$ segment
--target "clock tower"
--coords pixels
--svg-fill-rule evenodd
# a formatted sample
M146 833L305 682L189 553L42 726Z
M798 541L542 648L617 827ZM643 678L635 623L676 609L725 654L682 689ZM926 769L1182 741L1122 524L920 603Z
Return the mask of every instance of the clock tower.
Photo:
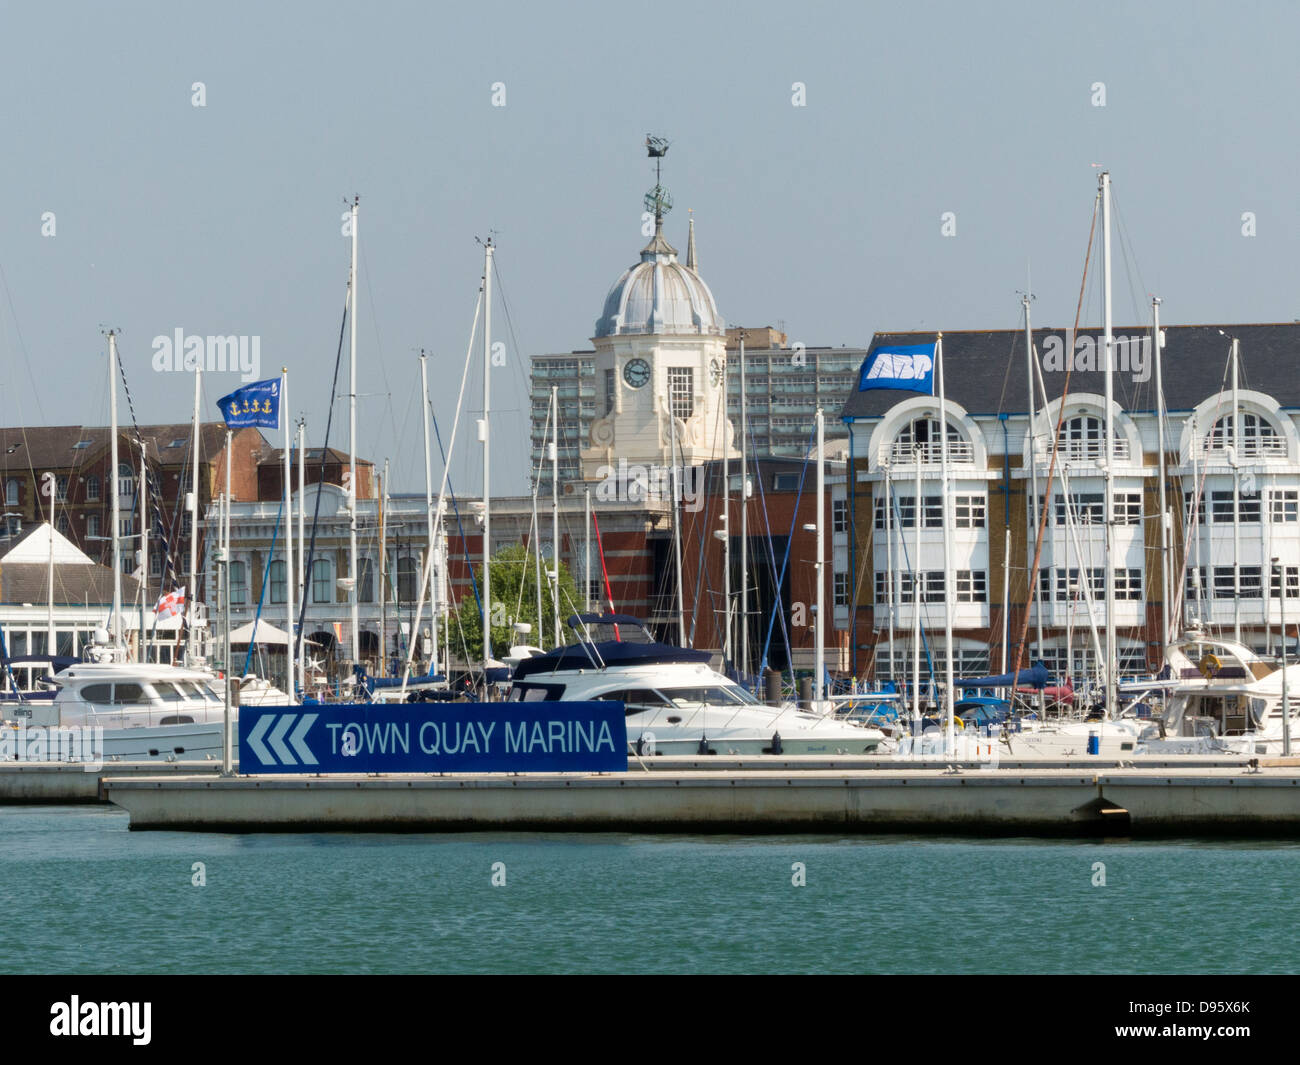
M594 337L598 418L594 419L582 458L584 480L603 480L620 460L650 466L696 465L736 454L727 411L725 380L725 324L697 268L693 219L689 225L686 263L682 264L663 234L664 217L671 208L671 197L658 181L660 164L668 146L664 140L647 137L649 155L656 160L656 186L645 196L645 209L654 216L654 235L640 253L640 261L624 272L609 291Z

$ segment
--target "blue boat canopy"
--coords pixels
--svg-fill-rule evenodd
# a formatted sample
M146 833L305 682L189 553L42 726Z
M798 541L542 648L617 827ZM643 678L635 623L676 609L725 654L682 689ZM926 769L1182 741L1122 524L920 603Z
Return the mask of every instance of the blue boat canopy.
M1037 661L1032 667L1015 672L972 679L958 679L955 683L958 688L991 688L1015 686L1024 686L1044 689L1055 681L1042 661Z

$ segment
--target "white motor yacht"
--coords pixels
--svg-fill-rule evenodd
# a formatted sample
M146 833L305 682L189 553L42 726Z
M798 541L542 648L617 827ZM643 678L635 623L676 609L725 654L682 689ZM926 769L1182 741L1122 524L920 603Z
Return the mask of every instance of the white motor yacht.
M577 643L519 660L507 698L511 701L566 701L613 700L625 703L629 754L858 754L874 751L885 737L879 730L838 718L809 713L794 706L772 707L760 703L747 690L709 667L709 653L655 642L638 619L629 615L583 614L568 619L582 637Z

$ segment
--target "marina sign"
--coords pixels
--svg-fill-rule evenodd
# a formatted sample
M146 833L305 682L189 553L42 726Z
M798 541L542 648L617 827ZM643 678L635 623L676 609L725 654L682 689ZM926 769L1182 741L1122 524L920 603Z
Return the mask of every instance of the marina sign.
M409 773L561 771L602 772L627 770L627 744L623 703L608 701L576 702L536 702L522 703L337 704L242 708L238 718L240 773Z

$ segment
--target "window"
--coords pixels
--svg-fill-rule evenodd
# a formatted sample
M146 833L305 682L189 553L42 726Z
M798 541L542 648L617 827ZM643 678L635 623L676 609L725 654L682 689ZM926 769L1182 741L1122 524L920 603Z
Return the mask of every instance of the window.
M231 605L245 605L248 599L247 568L246 563L241 561L232 561L229 565L230 599ZM161 564L161 556L154 555L158 559Z
M70 530L70 523L66 513L60 513L56 520L56 528L59 533L67 536Z
M364 603L371 603L375 601L374 563L370 558L362 558L358 560L360 578L358 590L358 601Z
M1273 425L1257 414L1241 413L1241 430L1239 436L1234 431L1233 415L1228 415L1217 420L1207 435L1205 448L1207 452L1226 452L1229 447L1236 448L1239 458L1250 458L1266 456L1284 456L1286 452L1285 442L1278 434Z
M955 602L987 603L986 571L978 571L956 570L955 575Z
M1104 525L1104 494L1099 493L1071 493L1069 498L1070 518L1075 525ZM1058 493L1055 497L1055 526L1064 528L1067 524L1066 500Z
M1206 521L1206 501L1203 493L1186 492L1184 496L1185 508L1189 523L1193 522L1203 525Z
M848 574L837 572L833 574L833 600L835 606L848 606Z
M921 418L913 421L901 431L895 439L891 454L896 461L915 461L918 450L921 463L939 463L942 458L939 421L935 418ZM952 425L947 424L947 440L950 460L969 462L973 456L973 450Z
M1207 574L1206 567L1187 567L1185 583L1185 595L1188 600L1195 601L1200 601L1207 598Z
M163 570L163 557L161 552L151 552L150 561L150 577L161 577Z
M69 477L66 475L58 475L56 479L56 502L66 502L69 483Z
M91 475L86 478L85 495L86 500L92 502L101 500L101 482L98 475Z
M88 537L98 537L100 533L101 519L99 514L92 513L87 516L86 523L86 531Z
M1040 597L1045 600L1052 598L1059 602L1083 602L1090 597L1094 602L1105 596L1105 576L1103 567L1093 567L1083 570L1074 567L1058 568L1040 570ZM1086 592L1082 584L1083 579L1087 580Z
M984 495L956 495L953 501L955 528L985 528L986 501Z
M895 496L893 502L892 513L889 520L893 529L908 528L913 528L915 524L915 496ZM875 512L875 527L882 530L886 528L885 499L876 499Z
M74 444L72 449L79 450L88 448L93 444L93 440L81 440Z
M1286 598L1300 598L1300 566L1284 566L1286 582ZM1273 568L1271 574L1271 586L1270 590L1272 598L1280 598L1282 594L1281 589L1281 575L1277 568Z
M1295 490L1272 489L1268 494L1270 521L1274 523L1294 523L1298 520L1300 493Z
M273 560L270 565L270 603L275 604L286 604L287 591L286 576L286 563L282 560Z
M832 533L843 533L848 531L848 510L847 499L832 499Z
M315 559L312 566L312 602L320 604L332 602L332 573L330 561L326 559Z
M399 602L412 603L416 601L419 582L419 577L417 564L413 558L406 556L398 560L397 569L397 590Z
M16 479L10 479L6 482L5 491L5 502L7 506L15 506L19 505L19 481Z
M689 367L669 367L668 372L670 409L673 417L683 420L687 419L692 415L694 407L694 369Z
M1239 567L1235 579L1233 566L1214 566L1213 571L1213 598L1230 600L1239 597L1236 588L1240 587L1240 598L1261 598L1261 582L1260 567Z
M1077 416L1066 421L1062 427L1060 450L1063 457L1074 459L1096 459L1103 454L1104 427L1102 421L1095 417Z
M941 603L945 601L944 586L944 572L941 570L921 572L918 576L919 589L922 602L931 603ZM909 604L913 602L916 591L911 573L899 573L900 585L898 603Z
M595 578L587 580L588 588L587 596L589 601L594 604L601 604L604 591L604 587L603 583L600 579Z
M1115 493L1113 497L1114 513L1114 520L1117 525L1140 525L1142 520L1142 497L1140 493Z
M606 369L604 372L604 388L606 400L606 414L612 413L615 407L616 401L616 373L614 369Z
M134 495L135 485L135 473L130 465L120 464L118 468L118 488L119 496L129 498Z
M134 519L130 515L119 517L119 536L123 538L132 537L134 530Z
M1115 583L1115 600L1123 600L1140 601L1142 597L1142 574L1140 569L1119 567L1114 570Z
M1230 491L1216 491L1211 494L1211 516L1214 523L1229 523L1233 522L1234 506L1234 493ZM1258 495L1246 496L1238 493L1236 505L1242 523L1260 523L1261 511L1260 497Z

